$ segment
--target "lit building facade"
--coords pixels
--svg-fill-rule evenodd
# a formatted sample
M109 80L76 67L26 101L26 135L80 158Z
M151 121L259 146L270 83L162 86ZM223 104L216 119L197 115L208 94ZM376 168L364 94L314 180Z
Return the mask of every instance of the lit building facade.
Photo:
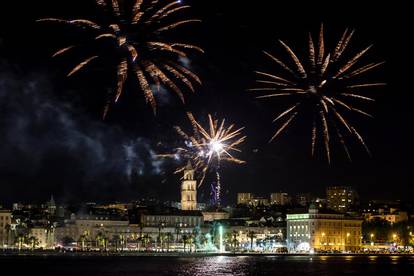
M283 229L279 227L266 227L262 226L258 227L240 226L225 226L224 229L224 233L226 240L226 249L229 251L236 250L240 251L251 250L259 252L266 250L276 252L281 249L285 247Z
M157 227L161 226L166 227L174 227L178 225L184 225L188 227L195 227L203 225L203 216L201 212L194 210L195 211L187 210L186 211L180 210L169 209L165 209L158 212L147 212L141 214L141 224L147 227Z
M189 161L184 171L184 175L181 187L181 209L184 210L197 210L197 193L196 186L197 184L195 179L194 178L194 170L191 165L190 161Z
M364 217L365 217L367 221L383 220L388 222L391 224L397 223L401 222L406 221L410 218L408 218L408 213L404 211L396 211L392 213L379 213L375 214L369 213L364 213Z
M251 193L238 193L237 196L237 204L241 205L245 205L256 206L262 205L266 206L269 205L269 200L268 198L258 197Z
M237 193L237 204L242 205L249 205L253 197L254 197L252 193Z
M114 235L121 235L132 231L128 227L130 222L126 219L105 215L79 215L76 217L69 221L67 221L65 225L61 227L57 227L55 230L55 239L57 243L62 243L64 240L69 238L75 242L77 242L82 238L84 238L91 242L96 240L97 236L103 236L109 239L112 239Z
M229 219L230 215L229 213L224 211L218 210L209 210L205 211L202 211L203 218L204 222L206 222L218 220L222 220Z
M270 203L275 205L279 205L283 206L288 204L290 203L290 199L287 193L281 192L277 192L279 193L271 193L270 198Z
M55 244L55 240L54 239L55 237L53 228L39 227L34 227L30 229L30 236L34 238L35 238L35 244L32 246L34 247L46 249L53 248Z
M316 252L327 251L350 252L356 252L360 250L361 246L361 229L362 219L347 217L343 214L334 214L327 212L322 213L315 209L309 209L309 213L293 214L287 214L287 245L289 252Z
M11 211L7 210L0 210L0 245L1 247L5 247L12 241L9 241L9 232L8 227L10 227L11 223L11 215L12 217Z
M346 212L357 204L358 196L357 192L351 187L347 186L334 186L330 187L327 187L326 191L327 201L327 208L340 212Z

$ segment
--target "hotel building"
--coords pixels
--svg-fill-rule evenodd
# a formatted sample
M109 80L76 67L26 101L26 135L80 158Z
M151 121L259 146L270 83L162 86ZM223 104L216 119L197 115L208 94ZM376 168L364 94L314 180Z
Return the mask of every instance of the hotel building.
M311 208L307 213L287 214L287 245L289 252L321 252L325 251L354 252L359 251L361 246L361 227L362 219L348 217L343 214L328 212L321 212L317 209Z

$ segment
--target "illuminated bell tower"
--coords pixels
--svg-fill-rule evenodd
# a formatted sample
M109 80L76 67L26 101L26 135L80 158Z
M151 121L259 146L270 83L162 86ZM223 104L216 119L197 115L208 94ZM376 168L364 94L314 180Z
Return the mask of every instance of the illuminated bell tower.
M196 210L197 201L196 180L194 180L194 170L192 166L190 161L188 161L187 165L184 170L184 175L183 180L181 186L181 209L184 210Z

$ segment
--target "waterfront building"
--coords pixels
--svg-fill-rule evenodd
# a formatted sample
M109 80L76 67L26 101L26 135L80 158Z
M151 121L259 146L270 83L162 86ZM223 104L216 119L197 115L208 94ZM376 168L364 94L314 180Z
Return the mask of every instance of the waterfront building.
M299 205L304 207L308 207L311 202L312 198L310 193L301 193L296 195L295 202Z
M287 214L287 244L289 252L318 252L322 251L355 252L359 251L361 247L361 229L362 219L349 217L344 214L327 211L322 212L312 207L307 213Z
M208 209L203 211L202 210L203 220L205 222L209 222L217 220L220 220L229 219L230 215L229 213L221 209L215 210L217 209L211 209L213 210Z
M278 205L283 206L289 204L290 204L290 198L288 194L284 192L280 192L276 193L271 193L270 196L270 204L274 205Z
M56 242L61 245L68 241L77 242L83 239L88 241L90 243L96 243L96 240L100 238L110 240L119 235L124 235L131 232L129 228L128 229L129 223L128 218L105 214L81 214L76 216L72 216L71 220L66 221L64 225L56 227L55 234Z
M268 206L269 204L270 203L268 198L254 196L252 193L238 193L237 196L237 204L242 205L247 205L256 207L257 206Z
M382 220L386 221L391 224L407 221L409 219L408 214L408 213L404 211L394 210L389 212L369 213L363 213L363 215L366 221Z
M19 203L13 203L12 208L13 212L14 211L22 210L24 207L24 205L22 203L18 202Z
M404 207L399 201L379 200L372 200L361 209L362 215L366 221L381 220L387 221L388 223L392 224L409 220L409 215L407 211L404 211Z
M249 205L250 203L252 198L254 197L252 193L237 193L237 204L240 205Z
M35 226L30 229L28 245L33 248L38 248L47 249L54 248L55 242L54 238L55 240L54 230L52 226L51 228L40 226Z
M267 198L259 197L255 197L253 198L252 198L249 204L250 205L255 207L260 206L268 206L269 204L269 199Z
M231 251L233 246L240 250L267 251L276 251L286 247L284 240L283 229L279 227L263 227L235 226L231 226L228 228L226 228L227 234L227 250Z
M214 227L221 227L223 230L224 241L226 246L227 251L241 252L244 251L254 251L259 252L263 251L272 252L284 252L280 249L286 248L284 231L286 227L280 226L275 226L251 225L244 219L226 219L210 223L209 229L205 226L204 232L214 233Z
M10 230L12 214L10 210L6 210L2 209L4 210L0 210L0 246L3 247L7 247L8 245L11 241L9 241L9 230Z
M356 206L358 198L358 194L352 187L348 186L333 186L331 187L327 187L326 189L327 203L327 207L338 212L347 212L352 208Z
M200 211L194 210L180 210L173 208L163 208L161 209L148 210L141 213L140 223L146 227L157 227L161 225L165 227L174 227L179 224L184 225L190 227L195 227L203 225L203 215Z

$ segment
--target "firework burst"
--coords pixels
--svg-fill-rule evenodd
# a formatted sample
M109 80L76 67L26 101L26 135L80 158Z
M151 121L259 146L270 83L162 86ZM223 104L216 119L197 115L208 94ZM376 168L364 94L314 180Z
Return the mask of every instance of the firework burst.
M243 128L236 128L234 124L227 126L225 124L225 119L222 120L214 119L209 113L208 118L208 128L203 127L194 117L192 113L187 113L188 118L192 126L192 131L191 135L184 131L181 127L177 126L175 128L178 134L183 138L184 146L176 148L173 154L169 154L161 155L161 157L170 157L179 158L185 160L190 160L196 171L201 174L201 178L199 186L203 183L206 176L209 171L213 170L216 176L216 183L215 192L216 202L220 204L220 193L221 189L220 176L220 165L222 161L241 164L246 162L233 156L234 153L241 152L238 146L245 141L246 136L242 136L242 132ZM185 165L178 168L174 173L180 173L185 169Z
M193 82L201 84L199 77L177 61L181 57L187 57L187 50L204 51L199 47L194 45L163 40L163 34L182 25L201 21L196 19L177 19L179 14L191 7L187 5L181 5L181 1L149 0L96 0L96 4L108 14L100 23L86 19L67 20L55 18L46 18L38 20L38 22L52 22L64 24L87 30L93 35L89 43L98 43L103 40L112 40L120 54L120 58L117 67L117 79L114 91L110 94L110 99L104 109L104 119L112 102L117 102L123 92L127 77L130 73L136 78L146 100L156 113L156 102L151 84L155 84L158 88L163 85L173 91L184 102L183 92L177 82L181 82L187 89L194 92ZM99 55L92 55L84 59L69 72L67 76L71 76L97 59ZM80 45L72 45L61 49L54 53L53 58L69 52Z
M312 110L313 123L311 129L311 152L314 157L316 142L321 139L329 163L331 159L331 136L336 136L341 144L347 156L351 160L349 149L345 137L354 137L362 144L366 151L370 154L369 150L362 136L350 122L347 117L348 114L355 113L365 116L372 117L370 114L354 106L355 101L368 102L375 100L360 94L363 88L382 86L386 83L369 83L359 78L364 74L381 65L385 62L370 63L363 65L358 65L361 59L372 46L372 44L348 57L346 53L350 51L349 43L355 31L346 29L331 52L325 46L323 24L321 26L316 46L312 36L309 32L308 45L308 55L306 61L302 61L286 43L279 40L282 47L286 52L290 60L286 62L268 52L264 51L266 56L282 69L283 73L276 74L260 71L255 72L258 77L257 82L261 86L249 90L265 93L257 97L263 99L277 97L287 97L294 101L282 112L277 114L273 121L280 124L270 141L274 140L288 128L305 108Z

